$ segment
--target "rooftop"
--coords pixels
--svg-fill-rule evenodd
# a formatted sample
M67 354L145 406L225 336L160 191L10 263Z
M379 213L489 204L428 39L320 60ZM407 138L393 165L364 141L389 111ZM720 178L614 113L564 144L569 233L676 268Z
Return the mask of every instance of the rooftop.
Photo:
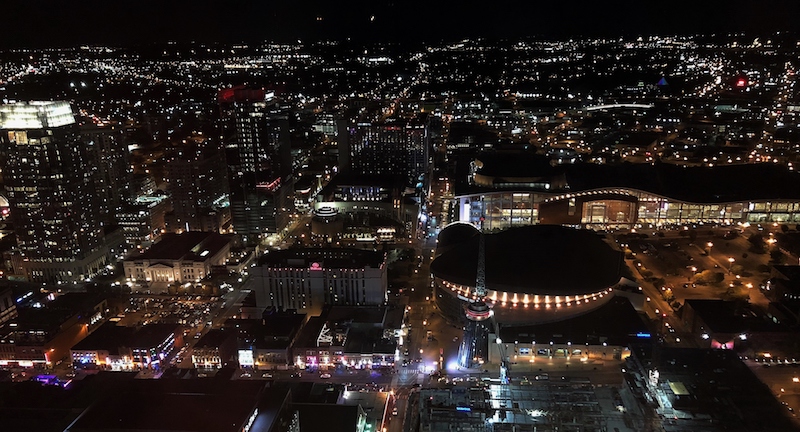
M240 432L256 407L274 420L277 409L270 409L282 405L288 394L288 389L278 388L265 388L265 382L200 380L134 380L119 388L112 397L102 398L88 408L67 431L72 432L120 430L142 430L153 431ZM262 408L263 399L272 399L269 395L278 396ZM261 430L269 430L271 420L266 428Z
M378 268L384 263L385 257L384 252L356 249L334 248L307 248L303 249L288 249L268 252L259 259L259 266L305 268L322 270L326 268L352 268L356 269L365 267Z
M235 333L233 331L221 329L212 329L205 334L195 343L194 347L195 349L206 348L219 348L227 339L235 337Z
M687 299L684 306L690 306L708 327L710 331L722 333L763 332L776 332L785 331L786 328L767 319L748 305L733 301L706 299Z
M527 326L513 327L502 327L500 334L501 339L505 341L518 341L522 343L531 343L548 344L552 342L559 344L570 342L574 345L596 345L604 342L610 345L627 346L630 342L641 341L650 339L650 331L640 315L635 310L628 299L623 297L615 297L607 303L597 309L585 314L564 321Z
M172 233L167 233L163 235L161 240L142 253L126 258L126 261L145 260L181 260L204 261L217 253L228 244L232 241L232 237L211 232L188 231L180 234Z
M52 128L76 123L69 103L62 101L31 101L29 102L19 102L8 104L0 105L0 129L33 129Z
M105 350L113 353L117 352L120 347L141 348L149 348L156 347L169 337L169 335L175 333L178 326L174 324L150 324L137 329L133 327L118 326L113 323L109 322L104 324L72 347L72 350Z
M131 337L135 331L135 328L122 326L118 326L114 323L108 322L98 328L72 347L72 350L79 351L87 351L100 350L107 351L113 355L118 354L119 348L125 344Z
M699 203L722 203L751 200L800 200L800 173L788 170L785 166L771 163L727 165L708 167L686 167L667 163L641 164L624 163L616 164L601 164L585 163L551 166L548 159L540 155L522 152L484 152L476 158L462 158L459 162L456 189L456 194L461 195L491 190L539 190L552 193L567 192L572 193L589 190L618 187L638 190L686 202ZM479 174L494 179L495 188L468 185L466 166L472 160L480 161ZM523 185L502 187L503 183L529 183L532 178L542 185L549 184L549 189ZM701 183L703 188L693 187Z
M797 430L788 418L788 412L778 401L767 386L758 379L733 351L714 349L667 348L659 345L651 348L633 347L633 355L643 367L644 377L649 370L659 370L659 388L670 397L675 413L671 409L663 413L663 418L671 420L668 430L707 430L756 431L782 431ZM681 383L689 395L679 396L681 388L670 388L670 383Z
M550 295L575 295L600 291L618 283L622 275L623 253L614 250L593 231L579 230L553 225L534 225L510 229L494 234L485 234L486 262L486 284L488 289L509 292ZM436 276L457 284L472 286L476 280L479 238L474 227L472 232L461 224L455 224L445 228L439 235L446 237L448 249L442 252L431 264L431 271ZM460 242L448 233L453 228L463 238Z
M293 404L293 409L297 410L299 414L299 422L303 431L349 432L356 430L360 417L365 416L363 409L358 405L307 404Z

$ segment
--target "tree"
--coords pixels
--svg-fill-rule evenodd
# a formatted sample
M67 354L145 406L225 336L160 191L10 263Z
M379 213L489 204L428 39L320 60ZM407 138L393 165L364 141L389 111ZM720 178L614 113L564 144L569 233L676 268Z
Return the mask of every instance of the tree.
M744 272L744 268L742 265L738 264L731 265L730 272L735 275L740 275Z
M697 283L704 284L713 284L722 282L724 279L724 274L719 272L715 272L710 270L704 270L696 275L694 279Z
M689 231L689 238L692 243L694 243L696 240L698 236L698 234L696 229L693 229Z
M789 231L789 226L786 224L782 224L780 227L781 231L784 233L785 233Z

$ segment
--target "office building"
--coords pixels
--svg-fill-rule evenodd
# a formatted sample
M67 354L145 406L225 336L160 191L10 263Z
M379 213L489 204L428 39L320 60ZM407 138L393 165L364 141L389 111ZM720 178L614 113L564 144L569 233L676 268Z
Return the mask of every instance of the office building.
M414 187L421 183L429 168L429 147L430 143L426 118L417 118L407 121L391 119L381 123L360 122L346 126L338 138L339 154L340 162L348 164L339 168L344 171L349 171L358 175L397 175L402 177L406 186Z
M258 89L232 88L220 91L218 99L227 133L225 144L228 173L232 224L235 232L241 236L246 244L256 245L265 235L281 232L288 224L294 201L294 189L291 183L291 154L288 117L279 108L273 94Z
M104 223L111 223L115 222L116 213L124 203L131 195L132 172L129 153L122 128L114 125L90 125L81 127L81 135L85 143L89 146L94 163L91 169L95 171L95 189L98 199L99 213Z
M21 264L20 270L32 281L41 282L70 281L82 281L93 276L109 262L109 248L105 243L97 192L95 169L97 163L91 147L81 140L80 132L69 104L65 102L20 102L0 106L0 142L7 157L4 176Z
M159 238L165 229L165 216L171 207L171 201L168 196L160 194L145 196L140 196L132 203L124 203L116 216L117 222L123 231L126 242L131 247L146 248Z
M228 220L228 187L223 156L212 139L199 139L172 149L166 168L166 178L173 209L168 218L170 231L218 231ZM209 217L210 213L216 216Z

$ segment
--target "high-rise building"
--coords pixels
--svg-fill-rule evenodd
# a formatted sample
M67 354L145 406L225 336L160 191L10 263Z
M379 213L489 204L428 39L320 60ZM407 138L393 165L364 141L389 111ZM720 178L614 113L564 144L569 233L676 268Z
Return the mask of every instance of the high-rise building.
M406 121L398 121L391 119L381 123L357 123L348 126L344 132L340 130L338 141L340 163L345 163L349 165L340 167L343 171L349 169L353 174L372 175L396 175L404 177L408 186L416 186L427 172L429 165L429 141L427 120L423 118Z
M174 213L168 218L171 231L183 230L202 231L208 230L217 231L227 220L228 195L228 188L223 155L211 139L179 146L172 150L166 169L166 176ZM209 214L219 215L218 221L209 224L207 220Z
M0 106L0 141L7 158L4 177L21 265L20 271L24 272L30 280L43 282L84 280L98 272L109 261L109 249L105 242L95 185L96 178L94 154L91 147L83 141L70 106L67 102L19 102Z
M256 244L264 234L281 232L288 224L293 205L293 188L291 182L291 154L288 117L279 108L273 95L262 90L235 88L222 90L219 97L223 120L227 124L228 134L225 145L230 191L231 217L233 227L246 244Z
M95 189L98 199L99 212L104 223L111 223L115 221L115 216L125 201L131 194L129 188L132 178L132 172L128 149L124 141L124 132L122 128L113 125L105 126L90 125L81 127L81 136L92 153L90 157L98 163L92 164L91 169L95 171Z

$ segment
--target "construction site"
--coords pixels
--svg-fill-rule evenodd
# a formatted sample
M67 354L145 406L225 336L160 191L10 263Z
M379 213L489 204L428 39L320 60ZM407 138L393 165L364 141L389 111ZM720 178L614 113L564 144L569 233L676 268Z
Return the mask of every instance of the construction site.
M420 432L455 431L478 432L615 431L634 431L632 419L627 415L618 387L593 385L584 379L570 379L550 381L548 377L540 376L538 380L528 381L524 380L519 384L479 383L473 386L462 386L422 389L420 396Z

